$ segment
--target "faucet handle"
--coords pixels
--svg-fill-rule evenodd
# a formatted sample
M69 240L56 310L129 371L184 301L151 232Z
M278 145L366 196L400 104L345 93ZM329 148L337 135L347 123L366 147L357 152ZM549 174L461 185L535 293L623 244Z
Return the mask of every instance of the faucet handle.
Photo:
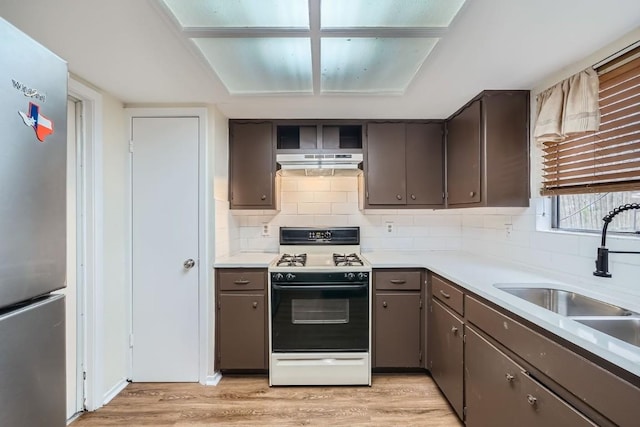
M600 246L602 247L598 247L597 254L597 258L595 262L596 266L596 271L592 272L594 276L611 278L611 274L608 271L608 261L609 251L606 247Z

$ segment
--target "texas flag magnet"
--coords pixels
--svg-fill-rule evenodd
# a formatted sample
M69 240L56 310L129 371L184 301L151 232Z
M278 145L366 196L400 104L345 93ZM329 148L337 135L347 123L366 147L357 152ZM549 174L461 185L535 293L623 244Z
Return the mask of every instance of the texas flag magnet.
M28 113L25 113L19 110L19 113L26 125L32 127L36 134L37 139L41 142L44 142L45 138L54 132L54 125L51 120L39 112L40 106L30 101L29 106Z

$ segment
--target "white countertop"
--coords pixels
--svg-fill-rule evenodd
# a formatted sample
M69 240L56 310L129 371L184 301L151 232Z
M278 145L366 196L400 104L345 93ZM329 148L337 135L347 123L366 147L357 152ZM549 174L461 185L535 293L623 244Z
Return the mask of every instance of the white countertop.
M362 254L375 268L425 268L494 303L587 350L640 377L640 348L624 342L558 314L552 312L496 288L494 284L508 284L547 287L550 283L555 288L577 292L590 297L617 305L636 312L640 312L640 297L614 295L600 285L584 283L577 285L548 273L492 258L456 251L395 251L393 252L366 252ZM278 254L259 252L244 252L228 257L215 259L214 268L267 268Z
M278 255L277 253L253 252L243 252L228 257L218 258L214 261L214 268L267 268L268 266Z
M425 268L498 305L603 358L640 377L640 348L619 340L560 315L533 304L496 288L494 283L546 287L550 284L555 288L577 292L589 297L611 303L640 313L640 298L627 295L618 297L600 286L583 283L577 286L557 278L550 274L492 258L455 251L425 251L423 252L377 252L363 253L364 257L372 264L373 268L401 268L416 267Z

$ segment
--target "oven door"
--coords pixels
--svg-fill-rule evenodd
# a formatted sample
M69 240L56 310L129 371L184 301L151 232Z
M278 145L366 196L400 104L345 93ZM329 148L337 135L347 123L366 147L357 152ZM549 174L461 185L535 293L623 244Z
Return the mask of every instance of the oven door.
M302 284L271 284L272 352L314 352L321 351L344 352L367 352L369 348L369 333L370 329L369 312L369 284L348 282L325 284L316 283Z

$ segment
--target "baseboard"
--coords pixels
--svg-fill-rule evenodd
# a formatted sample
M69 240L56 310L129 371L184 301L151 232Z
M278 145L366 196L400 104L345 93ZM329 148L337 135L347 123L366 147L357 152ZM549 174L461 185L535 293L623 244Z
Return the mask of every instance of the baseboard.
M222 375L220 371L216 372L212 375L207 376L205 381L205 385L210 386L215 386L219 383L222 378Z
M102 405L106 405L108 403L115 397L125 388L126 388L129 383L126 379L127 378L123 378L117 383L108 391L104 394L103 401Z

